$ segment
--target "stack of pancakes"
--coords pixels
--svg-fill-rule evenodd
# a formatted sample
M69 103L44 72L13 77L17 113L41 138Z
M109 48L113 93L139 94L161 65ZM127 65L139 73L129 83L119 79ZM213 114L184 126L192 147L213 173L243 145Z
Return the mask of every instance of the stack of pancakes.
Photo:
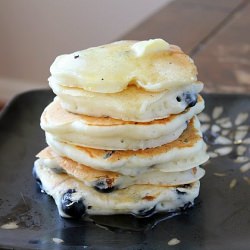
M169 44L160 38L141 42L133 41L121 41L57 57L51 68L50 86L57 96L45 109L41 118L41 127L46 133L46 139L49 146L40 152L36 161L33 172L43 191L52 196L56 202L60 215L64 217L80 217L84 214L121 214L130 213L141 216L146 216L158 211L175 211L192 205L199 192L200 184L199 180L206 172L198 166L207 161L206 146L202 138L199 122L196 115L204 109L204 102L199 93L203 89L203 84L197 80L197 71L193 62L179 47Z

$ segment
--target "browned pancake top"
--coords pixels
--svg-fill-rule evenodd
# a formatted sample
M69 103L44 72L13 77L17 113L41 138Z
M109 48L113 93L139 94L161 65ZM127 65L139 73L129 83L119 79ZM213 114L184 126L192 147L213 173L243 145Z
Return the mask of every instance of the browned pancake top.
M108 178L114 181L114 179L119 177L120 175L119 173L111 172L113 171L98 170L76 162L68 158L59 156L49 147L47 147L38 154L37 157L44 159L55 159L59 166L66 170L66 172L81 179L82 178L88 180L98 179L104 177L104 178Z
M144 125L165 124L171 121L177 117L175 116L180 115L180 114L174 114L169 116L169 117L162 119L155 120L150 122L143 122L125 121L108 117L94 117L85 115L75 114L69 112L62 108L59 100L57 99L48 106L48 107L44 112L42 115L41 119L44 119L45 122L49 124L51 122L58 125L62 124L69 123L76 121L81 121L86 124L91 126L113 126L130 124L133 125ZM202 102L202 97L198 95L198 102ZM190 109L187 109L181 113L182 114L186 113Z
M88 154L89 158L102 158L106 160L106 161L115 162L120 160L121 159L128 158L132 156L135 156L145 158L149 158L153 156L162 154L171 150L174 148L189 148L194 146L201 137L194 125L194 118L192 118L189 123L187 128L178 139L170 143L162 145L162 146L154 148L150 148L142 150L133 151L133 150L122 151L120 150L108 150L94 149L86 147L77 146L71 145L79 150L83 151Z
M75 177L80 180L89 182L94 182L100 180L105 180L106 183L111 187L115 184L118 179L119 178L123 176L121 174L110 171L98 170L76 162L66 157L62 157L57 154L49 147L48 147L44 149L36 156L42 159L52 159L56 161L58 165L59 166L65 170L67 174L68 174ZM160 184L157 186L166 186L164 187L171 186L179 186L177 185ZM195 166L193 169L192 167L193 174L195 175L197 170ZM63 171L61 174L64 175ZM147 185L151 185L149 184L144 184ZM139 184L135 184L133 185L137 185Z

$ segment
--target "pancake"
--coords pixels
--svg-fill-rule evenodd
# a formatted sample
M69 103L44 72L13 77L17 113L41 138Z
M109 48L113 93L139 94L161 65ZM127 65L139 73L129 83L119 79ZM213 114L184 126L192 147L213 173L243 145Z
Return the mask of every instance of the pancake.
M206 150L206 146L203 140L198 119L195 117L190 120L187 128L177 140L159 147L142 150L132 151L133 150L122 151L94 149L85 147L77 146L56 140L51 134L46 133L46 139L49 146L59 155L73 160L84 165L101 170L107 170L120 173L125 175L136 176L139 174L149 170L155 170L159 169L165 172L172 172L183 171L200 165L209 159Z
M76 162L65 157L61 157L56 154L51 148L47 148L38 153L39 161L40 165L50 168L58 173L59 172L65 172L70 175L83 182L84 185L92 187L101 192L110 192L119 189L125 188L132 185L139 184L146 184L166 186L172 186L188 184L197 181L204 176L205 172L204 170L198 167L195 167L186 171L174 172L150 171L143 173L136 177L132 176L121 175L121 174L109 171L97 170L92 168Z
M133 185L127 188L114 191L110 193L101 193L92 188L85 185L80 181L64 173L56 173L50 168L45 167L37 160L34 167L34 174L36 179L43 190L49 195L53 197L58 208L59 214L63 217L80 217L86 213L89 214L101 215L116 214L125 214L130 213L143 216L159 211L168 211L170 212L178 210L188 205L193 204L194 199L198 196L200 183L198 181L191 184L171 187L167 187L154 185Z
M196 104L198 97L198 93L202 90L203 86L202 82L193 83L191 82L183 86L176 87L175 89L158 92L150 92L132 85L128 86L125 90L117 93L97 93L74 87L63 86L50 81L49 84L53 91L60 99L63 108L73 113L82 114L97 117L110 117L127 121L145 122L168 117L172 114L178 114L184 111L187 107L191 107Z
M187 122L195 115L201 112L204 107L204 101L200 95L197 104L194 106L189 108L178 115L172 115L167 118L146 123L131 122L119 120L107 117L103 118L92 117L83 115L78 115L68 112L62 108L58 98L46 107L41 117L41 128L52 135L56 140L76 145L99 149L114 150L134 150L157 147L175 140L179 137L187 126Z
M197 80L197 70L192 59L178 47L160 39L151 39L146 41L121 41L57 57L50 68L49 85L57 96L45 109L41 117L41 126L45 133L48 146L37 155L38 159L34 163L33 174L42 191L53 197L61 216L79 218L87 214L93 215L132 214L143 217L148 216L160 211L169 212L181 211L192 205L199 192L200 180L206 172L199 166L208 160L206 145L203 140L199 121L196 115L204 109L204 101L199 94L203 87L203 83Z
M113 43L76 52L71 54L58 56L50 67L51 76L49 82L68 87L76 87L87 91L99 93L116 93L124 91L130 84L151 92L157 92L174 89L178 86L183 86L197 81L197 70L192 59L188 56L178 47L174 45L170 45L161 39L156 39L141 42L135 41L122 41Z

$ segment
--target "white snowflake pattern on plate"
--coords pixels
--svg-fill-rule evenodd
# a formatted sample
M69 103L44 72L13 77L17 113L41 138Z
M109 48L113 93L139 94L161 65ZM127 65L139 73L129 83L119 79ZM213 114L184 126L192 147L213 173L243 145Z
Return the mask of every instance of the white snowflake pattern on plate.
M249 156L250 150L250 139L249 135L250 129L248 118L249 120L249 114L246 112L242 112L237 115L234 120L231 118L225 115L224 108L221 106L215 106L212 112L211 116L205 113L201 113L199 116L201 123L201 129L203 133L204 140L205 140L208 146L208 153L212 159L221 156L225 156L230 155L232 159L235 163L239 164L239 169L242 174L244 174L250 170L250 160ZM243 176L242 178L249 184L249 177ZM215 173L214 176L227 176L222 173ZM233 181L230 186L233 187L235 186L237 182Z

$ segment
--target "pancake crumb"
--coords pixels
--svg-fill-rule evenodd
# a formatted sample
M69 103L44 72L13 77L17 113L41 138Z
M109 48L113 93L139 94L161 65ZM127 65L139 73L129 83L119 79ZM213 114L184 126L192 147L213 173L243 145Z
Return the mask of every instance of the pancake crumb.
M230 189L233 189L236 185L237 184L237 180L236 179L232 179L232 180L229 185Z
M246 171L250 170L250 162L246 164L245 164L240 167L240 171L243 173L248 172Z
M246 176L243 176L243 178L248 184L249 186L250 184L250 178Z
M57 243L55 244L60 244L64 242L65 241L59 238L52 238L53 242Z
M227 175L228 174L224 173L215 172L213 175L220 177L223 177Z
M170 240L169 239L168 244L169 246L173 246L178 244L182 241L178 240L180 239L174 238Z
M5 229L10 230L19 228L19 225L18 227L17 222L8 222L10 223L3 224L1 227L1 229Z
M194 176L197 172L197 168L195 167L196 168L192 168L192 169Z

